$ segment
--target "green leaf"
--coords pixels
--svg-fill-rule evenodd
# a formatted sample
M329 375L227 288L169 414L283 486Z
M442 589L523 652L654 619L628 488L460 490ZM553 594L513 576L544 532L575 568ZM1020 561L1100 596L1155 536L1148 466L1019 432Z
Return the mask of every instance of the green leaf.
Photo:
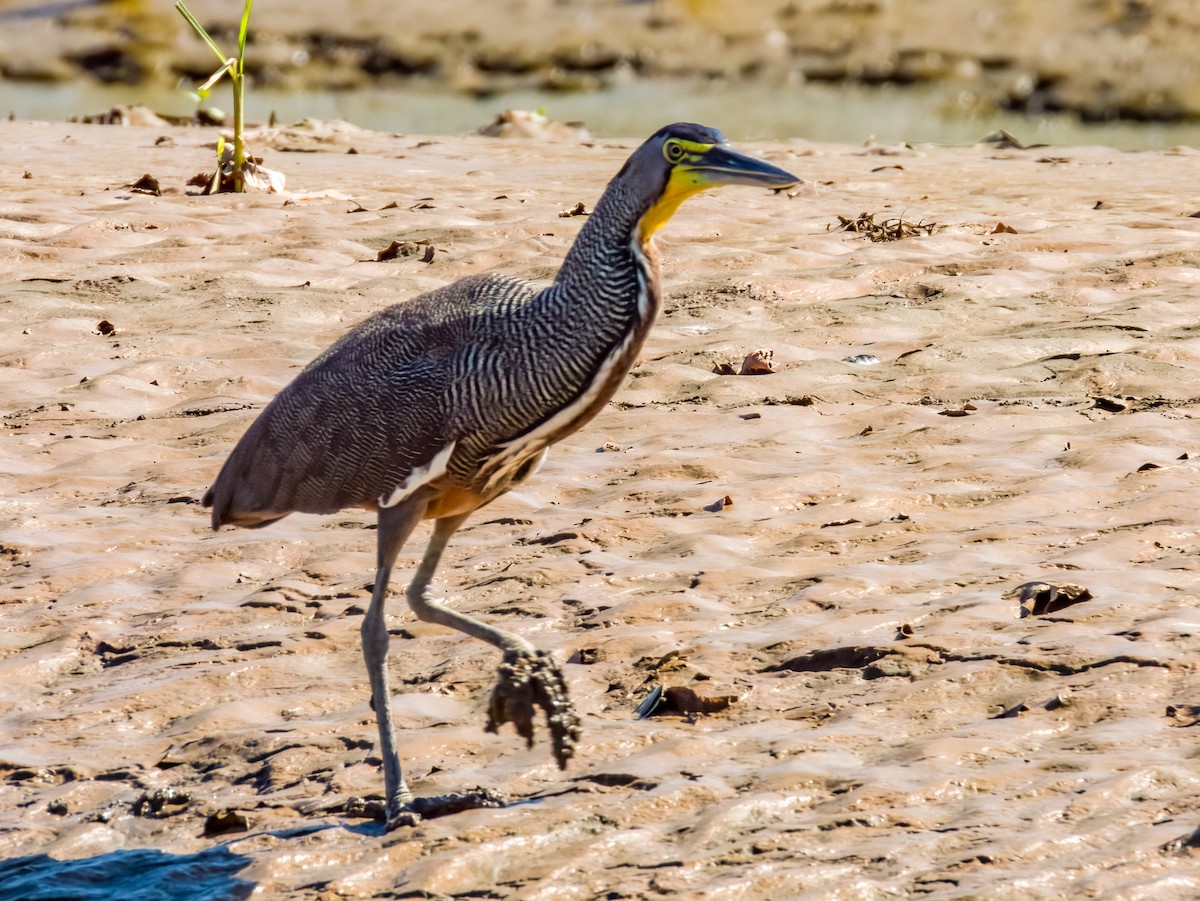
M244 58L244 54L248 25L248 21L253 0L246 0L245 6L241 20L238 41L239 75L244 71L241 63Z
M204 40L217 56L223 64L228 58L199 22L192 14L181 0L176 3L176 8L198 35Z
M237 60L233 58L229 58L225 62L223 66L219 69L202 85L197 90L202 96L206 96L220 79L236 65Z

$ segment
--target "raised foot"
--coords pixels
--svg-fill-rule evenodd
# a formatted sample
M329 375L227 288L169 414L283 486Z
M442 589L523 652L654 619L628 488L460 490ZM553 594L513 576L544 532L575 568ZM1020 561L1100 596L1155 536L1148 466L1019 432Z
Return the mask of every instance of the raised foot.
M560 768L564 768L574 754L580 733L579 720L570 703L561 670L545 652L506 651L498 670L498 680L491 697L487 731L494 733L506 722L513 723L519 735L526 739L527 747L532 747L537 707L544 711L551 736L553 754Z

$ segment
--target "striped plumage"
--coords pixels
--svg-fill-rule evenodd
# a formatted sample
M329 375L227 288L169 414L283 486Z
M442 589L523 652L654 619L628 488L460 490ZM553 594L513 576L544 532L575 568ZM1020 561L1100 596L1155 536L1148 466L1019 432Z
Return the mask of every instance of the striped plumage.
M555 282L544 289L497 274L473 276L374 314L322 353L274 399L236 448L205 501L213 505L213 524L263 525L290 512L329 513L350 506L372 508L453 442L447 473L457 487L483 494L485 502L502 493L524 462L595 415L623 380L659 308L661 295L654 251L630 240L641 211L627 192L609 189L583 227ZM547 433L522 439L565 409L572 413ZM505 467L498 475L491 464L497 456ZM577 404L594 387L589 404Z
M473 276L375 313L327 349L272 401L235 447L204 500L216 529L225 524L259 527L293 512L328 513L353 506L379 511L379 561L373 601L363 624L364 649L379 721L389 827L403 821L412 799L400 774L391 722L383 612L392 563L410 532L421 519L435 519L434 534L406 595L417 616L482 638L506 651L506 666L520 671L496 687L491 725L511 719L529 739L533 704L545 708L560 765L571 755L577 728L558 669L524 640L449 609L429 597L428 584L447 539L469 514L530 475L550 445L575 431L603 408L628 373L660 306L659 272L652 236L686 197L715 184L737 183L779 186L796 181L789 173L730 150L718 131L679 123L663 129L638 148L609 185L570 250L555 281L544 289L500 275Z

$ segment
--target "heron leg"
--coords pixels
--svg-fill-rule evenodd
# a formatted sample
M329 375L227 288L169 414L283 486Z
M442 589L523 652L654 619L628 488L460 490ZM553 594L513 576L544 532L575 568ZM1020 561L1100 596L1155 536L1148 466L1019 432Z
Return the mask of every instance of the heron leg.
M532 747L536 712L539 707L545 712L555 758L562 769L573 755L580 732L579 720L570 703L561 670L548 654L538 650L525 639L447 607L431 596L429 588L434 572L449 539L466 518L466 514L436 519L429 543L406 594L410 607L421 620L451 628L491 644L505 652L498 671L499 678L490 700L487 730L495 733L505 722L512 722L520 735Z
M396 746L387 663L389 639L385 618L385 611L390 577L397 555L424 513L426 504L415 498L394 507L380 508L378 516L377 569L371 602L361 626L363 653L368 674L380 737L380 748L385 780L385 815L390 824L411 804L413 797L404 780Z
M422 817L442 816L468 809L503 806L504 798L494 791L484 788L458 794L417 798L413 796L403 777L396 744L387 662L389 639L384 615L390 577L395 560L405 542L426 511L428 502L424 495L416 494L394 507L381 507L378 517L378 550L377 573L370 606L362 624L362 643L380 735L380 749L385 779L385 800L384 813L387 830L416 824ZM436 545L430 565L430 576L449 534ZM426 551L425 560L430 559L431 551Z
M446 607L430 594L430 586L436 568L451 536L467 518L469 513L437 519L424 555L414 574L406 594L409 605L419 619L450 628L486 642L507 652L534 654L536 649L523 638Z

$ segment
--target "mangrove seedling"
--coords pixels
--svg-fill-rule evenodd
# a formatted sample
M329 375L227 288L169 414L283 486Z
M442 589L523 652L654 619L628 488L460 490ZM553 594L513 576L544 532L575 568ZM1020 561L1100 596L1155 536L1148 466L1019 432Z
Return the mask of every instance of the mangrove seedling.
M269 190L280 190L282 186L282 175L261 167L256 160L247 157L244 136L244 102L245 50L249 17L253 0L246 0L239 28L236 56L227 56L183 2L179 0L175 7L196 33L213 50L220 62L220 66L196 92L200 99L205 99L224 75L229 74L233 92L233 148L226 146L222 139L217 142L217 170L206 193L229 191L240 193L245 190L248 176L251 183Z

